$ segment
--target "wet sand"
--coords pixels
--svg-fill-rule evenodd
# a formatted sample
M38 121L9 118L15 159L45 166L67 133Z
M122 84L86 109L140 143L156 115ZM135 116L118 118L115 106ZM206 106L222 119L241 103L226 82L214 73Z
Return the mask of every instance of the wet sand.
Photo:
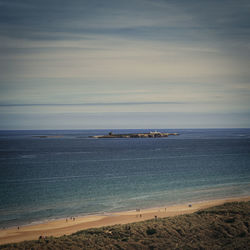
M68 218L54 220L34 225L21 226L19 229L17 228L0 229L0 244L11 243L18 242L26 240L35 240L39 238L39 236L51 236L58 237L64 235L68 235L83 229L94 228L111 225L120 224L124 224L146 220L155 218L156 215L158 219L159 218L173 216L190 213L213 206L220 205L226 202L239 201L249 201L250 197L240 197L236 198L230 198L214 200L199 202L181 204L170 206L160 207L148 209L144 209L139 211L134 210L130 211L96 215L85 216L81 217L75 217L75 220Z

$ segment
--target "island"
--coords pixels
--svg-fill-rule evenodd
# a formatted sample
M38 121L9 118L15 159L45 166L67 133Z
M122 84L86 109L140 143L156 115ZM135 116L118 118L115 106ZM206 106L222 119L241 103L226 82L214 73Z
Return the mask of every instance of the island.
M138 133L120 134L113 134L112 132L108 132L110 133L106 135L100 135L90 136L90 138L154 138L163 137L167 137L171 135L175 135L176 136L180 134L176 133L164 133L156 131L152 132L153 131L146 133Z

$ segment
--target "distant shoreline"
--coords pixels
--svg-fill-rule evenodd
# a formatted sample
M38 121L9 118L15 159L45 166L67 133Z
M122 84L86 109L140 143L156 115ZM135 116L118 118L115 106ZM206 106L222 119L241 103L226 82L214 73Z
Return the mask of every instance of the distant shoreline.
M117 224L124 224L146 220L155 218L159 218L191 213L210 207L220 205L227 202L240 201L250 201L250 196L245 197L240 197L217 199L190 203L171 205L146 209L140 209L129 211L99 214L70 218L56 219L45 222L23 226L13 228L1 229L0 232L0 244L20 242L26 240L35 240L39 238L39 236L51 236L58 237L64 235L68 235L78 231L90 228L95 228Z
M110 133L106 135L102 135L88 136L91 138L97 138L95 139L102 138L152 138L167 137L172 135L177 136L180 134L178 133L165 133L157 131L151 132L153 131L146 133L138 133L120 134L115 134L111 132L108 132Z

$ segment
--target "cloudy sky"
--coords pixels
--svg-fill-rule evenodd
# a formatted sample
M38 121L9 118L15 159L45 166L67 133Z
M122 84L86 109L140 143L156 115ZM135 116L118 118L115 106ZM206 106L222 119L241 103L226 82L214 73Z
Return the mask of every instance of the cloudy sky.
M191 128L250 127L250 2L246 0L107 0L21 0L0 0L0 129L74 129L97 128Z

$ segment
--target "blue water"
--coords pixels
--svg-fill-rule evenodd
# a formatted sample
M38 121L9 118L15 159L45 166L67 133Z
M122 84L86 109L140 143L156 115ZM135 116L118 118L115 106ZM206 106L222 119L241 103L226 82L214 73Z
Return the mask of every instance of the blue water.
M0 227L7 227L25 224L50 219L104 212L110 212L178 203L219 198L250 195L250 129L218 129L204 130L200 129L172 130L162 130L162 132L177 132L181 135L164 138L102 139L87 138L90 135L106 134L110 131L102 130L24 131L0 131ZM147 130L113 130L114 133L148 132ZM34 137L42 135L60 135L60 138L46 138Z

